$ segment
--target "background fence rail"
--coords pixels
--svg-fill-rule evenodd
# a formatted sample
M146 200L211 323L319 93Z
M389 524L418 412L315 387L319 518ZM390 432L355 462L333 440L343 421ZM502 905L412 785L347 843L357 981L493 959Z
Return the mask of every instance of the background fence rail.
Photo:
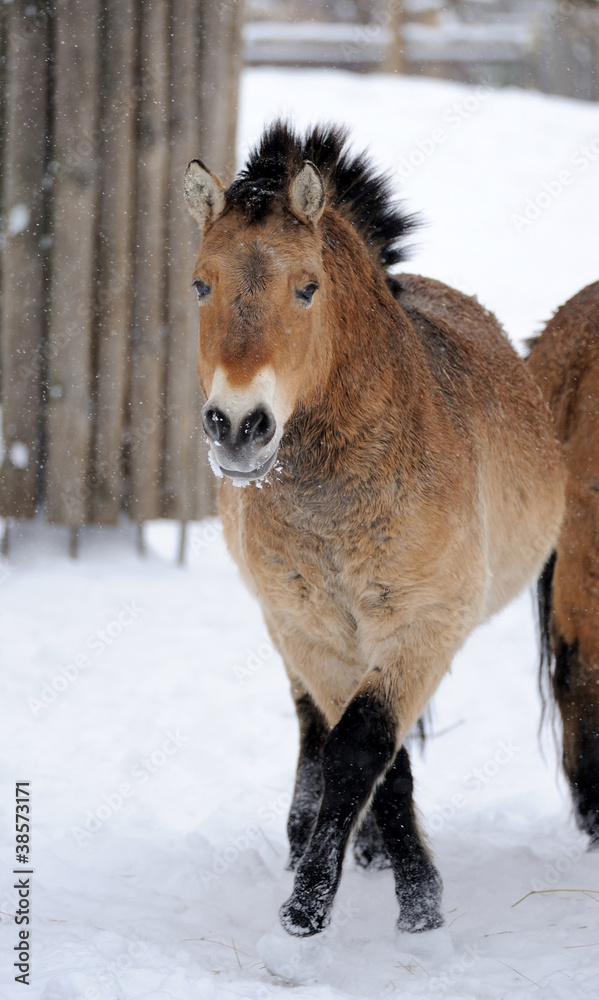
M198 234L182 203L182 174L187 160L200 155L224 178L233 173L241 46L242 0L63 0L59 3L16 1L1 8L0 107L3 111L0 141L1 214L0 261L0 400L1 404L0 517L27 518L43 507L48 521L72 527L115 523L123 509L136 521L165 516L187 521L214 511L214 480L207 464L199 416L202 403L196 374L197 306L189 282Z

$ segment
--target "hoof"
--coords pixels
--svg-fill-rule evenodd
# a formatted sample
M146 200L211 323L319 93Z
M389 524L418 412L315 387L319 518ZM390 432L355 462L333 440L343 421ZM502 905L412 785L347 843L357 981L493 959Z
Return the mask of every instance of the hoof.
M583 814L578 805L575 810L577 827L589 836L588 850L595 851L599 848L599 816L597 810L588 811Z
M419 858L415 858L408 877L396 873L396 892L399 904L399 917L397 926L400 931L412 933L435 930L442 927L445 921L441 910L442 892L442 880L427 855L423 855Z
M280 907L279 914L281 925L288 934L298 937L308 937L319 933L327 926L329 921L328 914L318 915L310 913L292 897Z

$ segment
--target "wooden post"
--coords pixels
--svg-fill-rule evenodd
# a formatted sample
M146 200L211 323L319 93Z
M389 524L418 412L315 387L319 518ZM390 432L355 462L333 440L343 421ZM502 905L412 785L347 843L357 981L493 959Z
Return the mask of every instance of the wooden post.
M391 32L391 42L386 51L382 69L384 72L397 73L404 73L405 65L402 26L402 4L401 0L391 0L385 11L385 25Z
M228 183L233 180L236 171L237 159L237 135L240 83L243 66L243 39L244 3L239 0L230 0L230 15L228 31L226 38L228 45L228 81L227 96L225 154L226 158L224 163L223 176Z
M95 266L98 135L98 0L62 0L55 7L56 31L55 36L54 157L52 277L51 284L51 317L48 344L48 406L47 513L49 521L75 527L86 524L91 491L89 475L91 455L92 304L96 280Z
M8 12L6 4L1 4L0 9L0 233L4 233L5 225L4 194L5 160L5 153L7 122L6 104L5 100L7 73L7 36ZM2 372L2 311L1 307L2 297L2 251L3 237L0 235L0 404L1 402ZM2 427L0 421L0 432Z
M46 164L46 124L48 17L44 10L23 0L4 6L5 46L5 129L3 145L3 186L2 201L5 215L4 236L1 264L1 324L2 332L1 365L2 431L5 453L0 472L0 515L29 518L35 513L38 497L42 427L42 396L44 308L44 251L41 242L44 230L44 176Z
M5 518L2 535L0 543L0 555L4 558L8 558L10 551L10 531L11 523L9 518Z
M79 529L75 527L71 527L69 530L69 554L71 559L77 559L79 554Z
M201 7L200 94L200 154L205 163L227 184L232 180L235 168L235 138L238 104L239 73L242 57L242 38L243 6L240 0L224 0L220 4L210 0L203 0Z
M115 523L121 510L124 489L122 452L124 445L129 367L128 355L132 305L133 237L135 218L135 154L137 98L135 83L136 25L133 0L111 0L103 4L102 51L105 55L101 71L101 91L102 95L99 230L99 286L96 305L96 354L92 499L91 519L98 524Z
M146 542L145 543L144 523L140 521L137 525L137 551L139 556L143 558L147 555Z
M180 527L178 553L177 561L179 566L184 566L186 559L187 535L187 531L188 521L180 521Z
M200 418L202 401L196 374L198 313L190 278L199 235L185 208L181 192L184 167L190 158L201 155L226 183L233 176L243 0L60 0L0 2L0 210L5 244L0 249L0 385L6 453L0 468L0 517L31 517L44 499L48 521L67 526L73 547L83 524L115 522L125 503L134 522L167 515L184 523L214 511L215 480L208 466Z
M191 277L198 244L198 228L188 211L182 194L183 174L189 160L199 155L198 101L197 92L198 66L195 28L197 19L195 0L171 0L171 55L169 105L169 140L170 154L167 200L168 225L166 286L168 344L166 396L164 516L181 520L193 519L195 515L196 486L200 441L198 432L201 404L201 392L197 376L198 314L197 297L191 285Z
M165 283L165 207L168 159L168 4L155 2L140 4L140 60L142 92L138 110L137 195L134 276L135 288L134 321L131 340L130 421L130 517L138 522L162 516L162 466L165 401L164 365L166 352L164 299Z

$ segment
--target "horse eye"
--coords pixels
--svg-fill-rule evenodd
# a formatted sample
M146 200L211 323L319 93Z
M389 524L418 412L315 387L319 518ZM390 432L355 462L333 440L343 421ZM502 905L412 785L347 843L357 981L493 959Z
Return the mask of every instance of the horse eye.
M300 289L296 290L296 296L302 303L307 304L311 303L315 292L319 287L316 282L309 282L307 285Z
M198 299L202 299L209 294L211 290L210 286L203 281L199 279L191 283L193 287L195 287L197 293Z

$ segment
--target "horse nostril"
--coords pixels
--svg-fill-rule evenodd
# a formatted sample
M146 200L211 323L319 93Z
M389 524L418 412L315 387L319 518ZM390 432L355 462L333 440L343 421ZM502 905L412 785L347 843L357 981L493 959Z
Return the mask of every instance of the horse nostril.
M271 440L274 435L276 427L275 421L273 415L269 412L263 409L258 409L246 417L241 426L241 435L252 444L265 445Z
M221 443L229 436L231 427L229 419L218 409L213 407L205 410L203 414L203 423L204 429L209 438L214 442Z

